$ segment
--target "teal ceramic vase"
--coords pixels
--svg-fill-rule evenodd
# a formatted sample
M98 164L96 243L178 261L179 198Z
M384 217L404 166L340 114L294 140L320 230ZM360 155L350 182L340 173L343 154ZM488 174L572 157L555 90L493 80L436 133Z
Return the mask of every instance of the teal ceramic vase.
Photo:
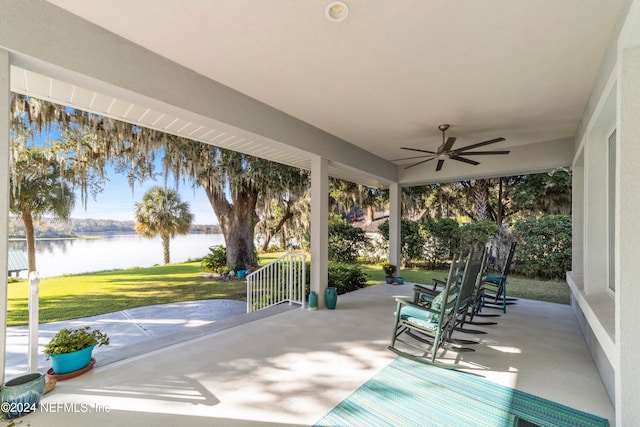
M317 310L317 295L315 291L311 291L309 295L308 302L308 306L309 310Z
M17 377L5 383L2 387L0 394L3 416L8 419L17 418L35 411L43 394L45 386L45 376L40 373L32 373Z
M328 287L325 292L325 299L327 308L332 310L335 309L337 301L337 289L334 287Z

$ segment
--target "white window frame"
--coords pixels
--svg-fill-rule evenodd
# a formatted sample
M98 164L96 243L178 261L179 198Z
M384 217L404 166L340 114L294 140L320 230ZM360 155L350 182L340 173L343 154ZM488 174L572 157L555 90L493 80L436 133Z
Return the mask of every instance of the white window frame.
M617 130L614 124L607 133L606 143L607 147L607 205L607 252L608 256L607 263L607 293L614 298L616 289L615 274L615 205L617 196L615 191L616 185L616 158L618 151L617 134ZM611 151L613 145L614 152Z

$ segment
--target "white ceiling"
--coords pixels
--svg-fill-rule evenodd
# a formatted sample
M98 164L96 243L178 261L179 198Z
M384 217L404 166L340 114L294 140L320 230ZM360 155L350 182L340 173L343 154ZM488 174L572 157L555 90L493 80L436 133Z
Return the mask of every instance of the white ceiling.
M572 144L623 0L483 0L435 1L419 0L402 2L349 0L350 16L339 24L325 18L326 1L275 0L235 1L209 0L190 1L152 0L48 0L54 4L158 54L388 160L407 156L399 146L435 150L442 140L437 126L442 123L452 124L447 136L457 136L456 148L501 136L508 140L484 149L502 149L533 144ZM433 161L406 172L413 174L406 182L433 181ZM474 166L448 160L441 176L450 175L454 167L474 172ZM495 172L505 160L486 157L475 159L494 165ZM414 169L429 170L427 177Z

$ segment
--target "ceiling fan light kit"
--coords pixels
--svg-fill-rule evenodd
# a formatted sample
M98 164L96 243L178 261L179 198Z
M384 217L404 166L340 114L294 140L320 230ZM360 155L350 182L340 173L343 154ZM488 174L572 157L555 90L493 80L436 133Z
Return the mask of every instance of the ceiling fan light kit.
M349 11L349 7L345 2L341 1L333 1L326 6L325 13L326 17L331 21L335 22L339 22L347 18Z
M442 124L437 127L442 133L442 144L434 151L418 149L406 147L400 147L404 150L420 152L425 154L411 157L396 159L391 161L398 161L422 158L427 158L407 166L406 165L405 169L411 168L435 159L438 159L436 171L440 171L444 165L445 159L450 159L477 166L480 162L467 158L466 156L485 155L500 155L509 154L510 150L476 151L468 151L498 142L505 141L505 138L500 137L459 148L453 149L456 138L454 137L445 138L446 131L450 128L450 124Z

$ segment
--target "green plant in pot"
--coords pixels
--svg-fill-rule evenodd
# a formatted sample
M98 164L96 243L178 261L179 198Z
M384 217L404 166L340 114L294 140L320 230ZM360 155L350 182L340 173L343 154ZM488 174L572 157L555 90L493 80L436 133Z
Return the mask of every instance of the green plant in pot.
M394 265L387 262L382 264L382 269L384 270L385 274L386 283L391 285L394 281L394 276L393 276L396 271L397 267Z
M62 329L55 335L45 347L44 352L46 356L47 360L51 359L55 374L65 374L85 368L91 360L91 355L94 347L97 346L109 345L109 339L107 334L97 330L93 330L88 326L76 329Z

